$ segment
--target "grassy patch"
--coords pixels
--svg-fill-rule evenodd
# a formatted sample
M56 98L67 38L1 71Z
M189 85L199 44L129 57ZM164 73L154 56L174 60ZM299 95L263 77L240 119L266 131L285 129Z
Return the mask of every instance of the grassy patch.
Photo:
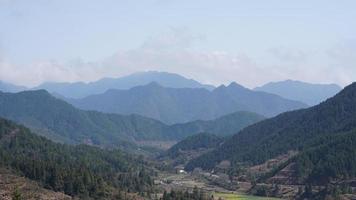
M220 197L224 199L225 200L278 200L278 198L264 197L253 196L247 195L238 194L226 193L215 193L214 196L215 198L219 198Z

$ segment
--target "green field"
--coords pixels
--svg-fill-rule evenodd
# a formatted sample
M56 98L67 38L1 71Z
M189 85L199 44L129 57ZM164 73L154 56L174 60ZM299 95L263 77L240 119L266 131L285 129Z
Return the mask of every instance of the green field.
M278 200L278 198L264 197L253 196L247 195L238 194L224 193L215 193L214 196L215 198L219 198L220 197L224 199L225 200Z

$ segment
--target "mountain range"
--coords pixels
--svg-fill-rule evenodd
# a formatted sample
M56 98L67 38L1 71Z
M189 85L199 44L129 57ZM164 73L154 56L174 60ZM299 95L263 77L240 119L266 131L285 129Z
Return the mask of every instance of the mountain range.
M76 108L62 100L54 97L44 90L26 91L18 93L6 93L0 92L0 116L25 125L35 132L53 140L72 144L83 143L112 147L123 146L129 146L136 141L149 140L171 140L175 141L183 139L184 137L196 134L202 131L212 131L218 135L226 135L240 130L245 127L263 119L263 117L253 113L241 112L236 113L208 122L201 121L191 122L187 124L180 124L169 126L159 121L137 115L127 115L109 114L93 111L84 111Z
M159 120L168 124L181 123L197 120L210 120L237 111L247 111L256 113L268 117L274 116L283 112L307 107L307 105L296 101L285 99L277 95L250 90L236 83L232 83L227 86L223 85L211 91L200 88L167 88L162 86L155 82L152 82L147 85L134 87L128 90L109 90L102 94L89 96L81 99L66 99L68 102L81 109L88 110L94 110L108 113L129 114L137 114Z
M122 191L139 194L150 193L153 182L145 170L173 170L174 166L185 166L186 170L202 175L217 184L230 185L241 181L252 183L249 190L252 194L275 195L286 190L282 187L295 188L287 195L309 199L326 199L324 194L351 194L356 175L356 83L351 84L339 92L336 85L313 85L292 81L286 81L277 84L251 90L235 83L229 85L206 89L202 86L173 87L163 86L155 82L123 89L110 89L103 93L88 96L80 99L68 98L56 92L50 93L45 90L30 90L18 92L27 88L6 84L2 84L0 89L10 92L0 92L0 177L5 168L17 176L23 176L50 190L63 193L83 199L109 199L121 197ZM165 153L149 146L155 142L161 144L179 142ZM133 152L151 156L161 152L160 156L149 161L128 152ZM259 91L270 87L283 89L267 92ZM8 120L27 126L30 130L14 123ZM297 94L285 93L286 88ZM300 101L316 105L309 107ZM309 99L307 94L315 92ZM64 144L55 143L47 139L53 140ZM223 178L229 182L220 182ZM198 168L206 171L193 170Z
M104 78L94 82L86 83L82 82L68 83L62 83L50 82L44 83L32 89L36 90L40 89L44 89L52 93L69 98L82 98L90 95L99 94L105 92L110 89L129 89L136 86L145 85L151 82L156 82L165 87L176 88L204 88L210 90L214 89L214 86L210 85L202 84L192 79L188 79L180 75L166 72L149 71L147 72L140 72L132 74L127 76L116 78Z
M77 109L65 102L52 96L46 90L39 90L37 91L26 91L18 93L0 93L0 116L20 123L30 128L35 132L44 135L53 140L69 143L87 143L104 146L111 145L116 145L120 142L129 141L138 138L146 139L145 134L148 138L157 136L156 130L165 125L158 121L135 115L126 116L100 113L101 112L85 111Z
M298 152L296 156L287 161L294 164L296 173L302 182L317 183L325 184L332 180L349 179L356 177L355 161L355 151L351 149L355 146L356 114L356 82L348 86L335 96L320 104L310 108L294 111L284 113L277 116L252 125L244 129L238 133L221 145L215 150L201 156L187 164L186 168L191 170L197 167L201 167L205 169L211 169L220 162L224 160L230 160L235 167L242 163L249 165L257 165L281 155L286 154L291 151Z
M255 88L254 91L262 91L278 95L285 98L294 100L302 102L311 106L316 105L340 92L342 88L335 84L313 84L299 81L289 80L284 81L276 82L271 82L264 85L260 87Z
M126 76L115 78L103 78L97 81L87 83L81 82L76 82L72 83L66 82L46 82L36 87L28 88L0 81L0 91L7 92L17 92L31 89L34 90L44 89L56 96L63 98L83 98L92 95L101 94L111 89L115 89L126 90L134 87L146 85L152 82L155 82L164 87L173 88L202 88L212 91L216 86L200 83L192 79L189 79L177 74L165 72L151 71L146 72L138 72ZM278 95L284 98L301 102L311 106L315 105L331 97L341 90L341 87L335 84L315 84L291 80L284 80L286 81L271 82L254 89L256 91L261 91Z

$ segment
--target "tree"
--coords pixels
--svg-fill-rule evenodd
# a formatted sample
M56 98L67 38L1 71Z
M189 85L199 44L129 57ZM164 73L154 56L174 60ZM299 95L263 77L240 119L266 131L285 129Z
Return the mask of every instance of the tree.
M21 194L18 188L17 188L13 191L12 195L12 199L15 200L22 200L23 199Z

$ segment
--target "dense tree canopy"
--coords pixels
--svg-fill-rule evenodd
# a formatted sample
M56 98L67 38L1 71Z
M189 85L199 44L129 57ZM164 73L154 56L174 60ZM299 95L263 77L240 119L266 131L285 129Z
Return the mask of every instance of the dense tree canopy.
M188 137L185 139L179 142L170 148L166 153L169 157L174 158L178 156L180 151L186 151L202 149L206 149L218 147L223 141L223 139L217 136L211 134L205 133L201 133L196 135Z
M33 180L37 181L47 188L56 191L60 191L73 196L78 196L98 198L105 198L112 194L113 189L118 191L141 192L145 192L149 191L152 184L152 181L146 169L142 160L126 154L118 150L103 150L98 148L85 145L73 146L54 143L42 137L33 134L26 128L15 124L6 120L0 119L0 166L9 168Z
M351 157L353 151L348 151L344 148L328 148L320 146L323 142L320 138L328 136L330 141L334 140L329 137L335 137L356 128L356 82L346 88L334 97L316 106L306 109L289 112L280 115L274 118L265 120L246 128L239 133L235 135L214 151L206 154L190 162L186 167L189 170L199 167L206 169L212 168L221 161L226 159L235 163L260 164L267 160L286 153L291 150L296 150L300 152L308 151L309 153L303 154L300 160L306 162L301 166L305 166L311 163L320 163L332 166L328 170L334 168L339 170L338 172L331 170L329 174L330 177L346 176L353 175L353 170L349 167L352 163L335 162L339 159L346 160L349 158L349 162L353 162ZM324 157L321 150L307 151L314 147L325 150L327 160L315 160ZM349 152L336 159L337 155L331 151ZM320 167L319 173L328 174L325 167ZM311 172L303 172L308 178ZM346 170L351 170L349 174L344 174ZM329 144L333 146L338 144Z

